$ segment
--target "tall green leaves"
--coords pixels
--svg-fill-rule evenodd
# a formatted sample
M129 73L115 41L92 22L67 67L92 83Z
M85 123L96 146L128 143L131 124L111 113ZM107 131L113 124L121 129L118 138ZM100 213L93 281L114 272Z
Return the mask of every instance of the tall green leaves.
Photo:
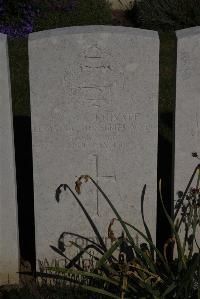
M82 238L88 241L88 245L84 248L73 242L70 243L81 251L72 259L68 263L66 268L47 268L50 272L54 271L55 275L72 274L87 278L87 283L82 283L81 287L91 292L100 294L108 298L138 298L142 299L147 298L165 299L172 298L180 299L185 298L196 298L200 299L200 250L197 245L198 252L193 254L193 244L197 241L195 236L199 222L199 209L198 205L191 205L186 224L186 239L191 241L191 247L188 254L186 250L186 241L183 242L179 234L180 223L185 221L184 216L177 222L180 213L177 212L174 220L168 215L163 202L161 188L161 180L159 186L160 198L165 215L169 222L172 230L172 235L170 239L177 248L178 256L169 261L164 253L159 251L154 244L147 224L145 220L144 207L146 185L144 185L141 196L141 215L145 233L141 231L131 224L126 222L119 214L116 208L102 189L89 175L80 177L77 181L75 191L80 195L82 183L91 181L101 194L103 199L112 210L115 215L123 230L122 236L118 238L112 238L112 244L110 248L106 249L102 238L96 226L87 211L77 196L68 185L60 185L56 192L56 199L59 203L60 195L62 189L69 189L74 199L78 202L84 213L90 223L99 243L94 242L83 236ZM95 264L93 269L88 272L81 268L79 263L84 253L91 256L90 249L95 249ZM192 175L186 188L185 192L182 192L181 205L184 199L195 198L196 193L191 193L190 188L196 173L200 169L200 165L198 165ZM63 257L65 247L62 242L65 235L80 235L67 232L60 234L58 249L52 248ZM137 233L146 243L137 244L133 238L132 234L132 230L136 231ZM197 184L195 190L199 190L200 175L198 172ZM179 202L178 211L182 208ZM170 240L166 240L166 247ZM192 231L192 234L188 234Z
M92 219L88 213L86 209L83 205L79 199L69 186L66 184L62 184L56 189L55 198L58 203L60 200L60 195L63 188L66 192L67 188L70 191L74 198L77 202L83 211L89 222L97 238L103 249L104 250L106 251L107 249L102 237L101 236L97 228Z

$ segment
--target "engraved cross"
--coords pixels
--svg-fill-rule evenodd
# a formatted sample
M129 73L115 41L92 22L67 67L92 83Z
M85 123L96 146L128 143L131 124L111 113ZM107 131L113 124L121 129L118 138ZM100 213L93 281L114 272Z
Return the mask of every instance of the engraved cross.
M99 179L103 179L102 178L110 180L110 179L114 179L115 183L116 181L116 175L100 175L99 172L99 158L98 154L94 154L95 159L95 163L96 177L96 181L99 186ZM97 207L96 205L97 211L97 215L100 216L99 213L99 192L98 188L96 192L97 200Z

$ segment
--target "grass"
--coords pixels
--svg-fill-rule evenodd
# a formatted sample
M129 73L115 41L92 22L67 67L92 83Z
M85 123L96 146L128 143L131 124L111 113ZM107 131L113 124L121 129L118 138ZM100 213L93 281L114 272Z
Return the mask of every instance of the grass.
M11 287L10 289L7 287L0 287L0 298L5 299L104 299L105 297L89 294L88 293L88 292L81 289L77 287L65 287L46 285L41 286L39 285L34 284L34 285L25 286L20 288L18 287Z

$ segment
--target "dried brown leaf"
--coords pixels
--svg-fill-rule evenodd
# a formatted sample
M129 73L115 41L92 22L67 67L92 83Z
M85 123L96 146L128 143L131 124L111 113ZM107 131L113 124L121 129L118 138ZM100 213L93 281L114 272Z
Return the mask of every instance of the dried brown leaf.
M88 182L88 181L90 177L89 175L81 175L75 183L75 190L79 195L81 193L81 189L82 181L83 180L86 182L84 183Z
M115 236L113 229L112 231L112 227L114 223L114 222L116 219L117 218L113 218L110 223L108 229L108 237L111 241L111 243L115 242L117 239Z
M164 249L163 250L165 259L167 262L167 249L169 245L170 244L174 245L176 241L176 240L175 236L173 236L167 240L164 245Z
M81 193L81 189L80 188L82 184L82 182L78 179L75 183L75 190L79 195Z

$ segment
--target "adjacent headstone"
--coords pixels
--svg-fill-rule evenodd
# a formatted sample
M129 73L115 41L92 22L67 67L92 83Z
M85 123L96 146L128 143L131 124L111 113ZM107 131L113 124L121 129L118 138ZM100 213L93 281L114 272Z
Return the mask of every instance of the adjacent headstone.
M7 48L7 37L0 33L0 285L18 283L19 259L18 234L17 207L15 171L14 152L13 127L12 124L11 97L10 83Z
M74 191L75 181L81 174L88 174L94 178L106 193L124 219L144 231L140 213L141 195L144 184L147 185L145 200L145 217L154 240L156 236L157 159L159 57L159 40L157 32L121 27L95 26L66 28L31 34L29 38L29 56L33 157L35 210L36 246L37 261L47 259L51 262L60 257L50 248L50 244L57 247L57 239L63 231L81 234L89 238L94 238L94 234L84 214L78 204L69 191L62 192L60 204L55 201L55 190L62 183L69 184ZM83 185L80 200L95 222L107 244L107 229L112 218L116 217L98 190L89 182ZM87 245L80 239L71 236L67 239L78 243L83 247ZM72 254L70 244L66 243L67 248L66 252L67 256ZM132 230L133 235L137 240L137 235ZM121 235L121 228L116 234Z
M200 27L193 28L177 31L177 77L176 104L175 131L175 196L175 202L178 200L177 191L184 191L199 161L191 155L196 152L200 156L200 58ZM197 180L197 172L191 186L195 189ZM200 228L198 225L197 234L197 239L200 246ZM184 225L182 225L181 229L182 239L184 236ZM187 200L185 200L183 205L187 205Z

